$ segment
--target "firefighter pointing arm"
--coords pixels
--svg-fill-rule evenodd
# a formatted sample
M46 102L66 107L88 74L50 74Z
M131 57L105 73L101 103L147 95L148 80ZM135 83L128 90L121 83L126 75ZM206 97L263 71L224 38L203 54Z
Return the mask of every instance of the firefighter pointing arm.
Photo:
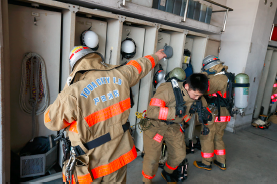
M144 151L145 151L142 174L143 176L143 182L150 182L155 176L158 169L158 162L160 157L163 140L166 143L168 152L168 157L163 170L162 173L163 178L168 182L181 181L185 179L185 176L179 177L174 172L186 157L186 148L184 136L181 125L183 124L183 121L188 122L191 116L190 111L189 113L192 103L199 99L203 102L203 106L208 106L205 100L202 96L208 88L208 80L206 76L202 74L193 74L184 82L179 82L185 80L185 74L183 70L174 70L169 73L166 80L169 82L162 83L157 89L155 94L151 100L147 110L148 126L149 128L143 132Z
M123 66L117 66L105 64L102 56L87 47L80 46L74 48L69 55L69 61L72 68L72 72L68 78L66 86L58 96L54 103L49 106L45 113L45 125L49 130L58 131L65 128L71 143L69 159L65 156L65 160L63 168L63 177L64 181L80 182L121 182L126 181L127 164L134 160L137 156L136 149L129 131L129 126L126 122L130 112L130 88L134 85L150 71L154 68L158 61L167 56L160 50L152 55L145 56L136 60L132 60Z

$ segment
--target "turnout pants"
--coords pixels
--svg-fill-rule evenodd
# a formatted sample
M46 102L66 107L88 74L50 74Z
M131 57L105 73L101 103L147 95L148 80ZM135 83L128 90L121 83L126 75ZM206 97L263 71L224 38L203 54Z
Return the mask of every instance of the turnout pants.
M104 182L124 182L126 183L127 166L127 165L124 166L118 170L110 174L93 180L93 182L99 183Z
M166 125L164 122L163 125L159 127L155 127L153 126L149 129L143 132L144 151L145 153L143 163L143 168L142 172L143 178L143 182L150 182L154 178L156 173L158 169L159 161L161 154L161 149L163 141L165 141L167 148L168 157L164 167L164 170L169 173L172 173L185 158L186 156L186 151L185 138L183 133L180 129L180 125L178 124Z
M200 135L201 149L202 163L207 164L205 165L210 165L215 153L217 161L223 164L225 164L226 158L225 146L223 141L222 139L224 134L224 130L226 127L228 123L229 122L212 122L211 124L205 125L210 129L210 133L207 135ZM202 128L203 130L203 125Z

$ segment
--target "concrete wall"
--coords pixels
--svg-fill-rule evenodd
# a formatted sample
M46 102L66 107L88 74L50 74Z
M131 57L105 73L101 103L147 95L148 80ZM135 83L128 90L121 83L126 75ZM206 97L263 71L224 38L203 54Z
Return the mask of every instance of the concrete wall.
M226 5L234 9L234 12L230 13L228 19L228 23L226 28L226 32L221 35L221 51L219 56L229 67L229 71L236 74L241 73L245 73L249 75L250 79L249 104L246 110L244 117L238 116L229 123L228 127L232 129L243 125L247 125L251 122L258 88L262 69L265 57L270 34L272 22L273 22L276 10L277 0L272 1L274 6L270 7L270 1L265 5L263 0L228 0Z

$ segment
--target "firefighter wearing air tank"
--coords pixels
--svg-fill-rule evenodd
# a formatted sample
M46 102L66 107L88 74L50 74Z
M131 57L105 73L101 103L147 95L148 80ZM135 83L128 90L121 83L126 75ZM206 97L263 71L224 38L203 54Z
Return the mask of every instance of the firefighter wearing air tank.
M166 82L161 84L157 89L155 94L151 100L147 110L147 125L144 126L149 128L143 131L143 138L145 155L144 156L142 173L143 177L143 182L150 182L155 176L158 169L159 162L163 141L165 141L167 148L168 156L161 176L168 182L173 182L178 181L178 177L174 171L178 168L179 164L186 158L186 148L183 129L183 122L188 122L191 117L190 110L191 105L198 99L203 105L204 111L205 109L212 119L211 115L206 109L207 105L206 101L202 96L208 88L208 80L206 76L202 74L193 74L184 82L179 82L185 80L185 73L180 67L171 71L166 77Z
M228 76L229 76L227 72L228 66L224 66L222 62L215 56L210 55L203 59L203 67L202 69L203 73L207 75L209 80L209 87L205 96L208 103L211 111L213 115L213 119L207 126L211 132L207 135L200 135L201 149L202 161L194 161L194 165L199 168L207 170L212 170L212 163L214 155L216 155L216 158L213 163L223 170L226 170L226 153L224 143L222 139L224 134L224 130L231 118L230 113L228 110L229 106L227 98L226 100L227 94Z
M134 160L138 155L131 136L129 132L129 126L126 122L130 112L130 87L133 86L151 70L154 68L158 61L166 56L161 50L152 55L148 55L139 59L129 61L125 66L118 66L105 64L101 55L86 47L80 46L75 48L71 51L69 61L72 68L72 72L69 77L66 85L52 105L49 106L45 113L45 126L51 130L58 131L65 128L71 142L71 152L70 159L65 160L63 170L63 176L64 180L76 182L121 182L126 181L127 164Z

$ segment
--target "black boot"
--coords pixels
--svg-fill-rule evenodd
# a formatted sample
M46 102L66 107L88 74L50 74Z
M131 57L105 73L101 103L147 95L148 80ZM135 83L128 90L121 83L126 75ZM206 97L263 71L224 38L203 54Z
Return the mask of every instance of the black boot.
M200 150L201 150L201 147L200 140L197 136L196 139L197 141L195 145L194 143L194 148Z
M187 154L192 153L193 155L194 151L194 147L193 142L192 140L189 140L189 143L186 148L186 152Z
M178 167L173 173L175 178L178 182L182 182L187 179L187 175L188 163L187 159L184 159L180 165Z
M209 172L212 168L212 165L206 165L204 164L200 161L194 161L193 165L194 164L197 168L206 169L204 170L209 170Z
M167 173L164 169L161 174L164 179L168 182L177 182L177 180L175 179L173 174L171 174Z
M226 170L226 164L223 164L219 162L216 160L214 160L214 164L220 168L222 170Z

